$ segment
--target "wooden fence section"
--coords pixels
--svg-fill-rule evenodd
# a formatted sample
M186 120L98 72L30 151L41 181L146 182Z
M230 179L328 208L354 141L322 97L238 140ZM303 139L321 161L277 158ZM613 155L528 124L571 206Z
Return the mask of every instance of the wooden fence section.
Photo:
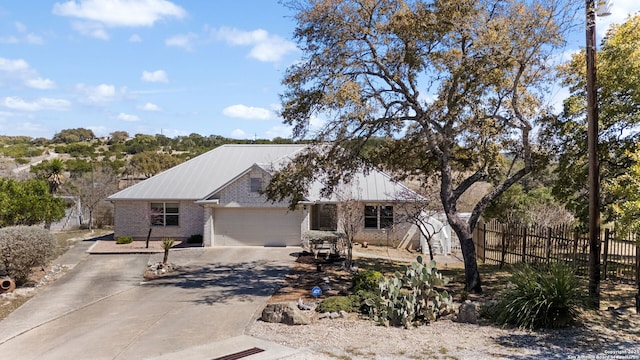
M534 226L524 226L513 224L501 224L495 221L489 223L479 222L475 228L473 237L478 260L486 263L497 264L501 267L506 264L525 263L533 264L559 262L572 264L580 275L587 275L588 271L589 251L589 241L588 234L583 234L569 226L548 227ZM601 236L602 246L601 260L602 278L616 281L637 283L638 279L637 275L640 271L640 247L634 236L624 239L615 238L614 233L606 229Z

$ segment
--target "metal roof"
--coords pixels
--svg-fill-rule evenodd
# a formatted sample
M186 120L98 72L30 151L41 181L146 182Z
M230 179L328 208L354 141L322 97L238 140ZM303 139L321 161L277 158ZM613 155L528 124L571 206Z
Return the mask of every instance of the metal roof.
M241 145L232 144L221 146L178 165L110 196L107 200L141 200L145 199L168 200L200 200L215 191L255 164L270 164L276 162L284 157L288 157L305 148L307 145L263 145L259 144Z
M403 184L395 181L387 174L379 170L373 169L366 174L362 173L355 175L349 184L343 184L338 186L334 191L330 198L322 197L320 193L323 185L318 181L312 184L309 194L308 201L313 202L335 202L339 200L345 200L352 199L367 202L367 201L378 202L415 201L423 198Z
M202 200L219 191L255 166L265 169L276 169L308 145L232 144L221 146L185 162L114 194L110 196L107 200ZM380 171L374 169L365 174L357 174L349 185L342 185L337 191L342 193L343 197L357 199L363 201L396 201L401 199L400 194L411 192L407 187L392 180L390 176ZM313 202L320 201L337 201L335 194L329 199L320 197L321 182L316 182L311 187L307 201Z

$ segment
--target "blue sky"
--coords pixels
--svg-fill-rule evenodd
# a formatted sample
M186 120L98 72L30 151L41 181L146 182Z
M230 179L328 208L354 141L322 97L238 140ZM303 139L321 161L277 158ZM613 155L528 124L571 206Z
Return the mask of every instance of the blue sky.
M284 70L302 56L291 39L295 24L290 11L275 0L239 0L231 1L193 0L92 0L24 1L0 1L0 135L21 135L50 138L59 130L82 127L90 129L100 137L115 131L126 131L130 134L163 134L170 137L194 133L239 138L257 138L290 137L290 130L277 115ZM601 36L609 24L623 21L627 15L640 10L638 0L615 0L612 17L598 19L598 31ZM567 46L566 53L585 46L582 32Z

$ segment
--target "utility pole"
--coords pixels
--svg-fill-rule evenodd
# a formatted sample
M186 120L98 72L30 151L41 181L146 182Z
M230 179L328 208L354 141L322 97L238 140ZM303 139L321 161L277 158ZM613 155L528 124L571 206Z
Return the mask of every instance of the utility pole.
M588 288L591 305L594 309L599 309L600 277L600 256L601 248L600 237L599 174L598 147L598 118L597 103L596 70L595 60L596 56L596 21L594 0L586 0L586 62L587 110L588 164L589 212L589 281Z
M598 111L596 77L596 11L599 17L609 15L609 1L598 0L598 6L596 10L595 0L586 0L586 68L587 116L588 159L589 217L589 280L588 289L592 308L598 309L600 304L600 290L601 268L600 262L601 248L600 234L601 230L600 209L600 174L598 154Z

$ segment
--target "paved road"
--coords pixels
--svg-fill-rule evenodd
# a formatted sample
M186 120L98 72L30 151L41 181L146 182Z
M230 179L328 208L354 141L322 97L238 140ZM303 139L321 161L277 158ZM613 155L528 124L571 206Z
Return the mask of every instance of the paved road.
M216 352L213 344L241 336L246 326L262 308L275 287L288 271L295 259L291 254L298 250L290 248L239 248L189 249L173 251L169 260L182 265L180 273L141 284L141 276L150 255L94 255L82 257L69 273L42 291L0 323L0 357L8 359L137 359L165 356L195 348L211 349L211 354L204 358L213 358ZM238 347L235 351L246 350Z

